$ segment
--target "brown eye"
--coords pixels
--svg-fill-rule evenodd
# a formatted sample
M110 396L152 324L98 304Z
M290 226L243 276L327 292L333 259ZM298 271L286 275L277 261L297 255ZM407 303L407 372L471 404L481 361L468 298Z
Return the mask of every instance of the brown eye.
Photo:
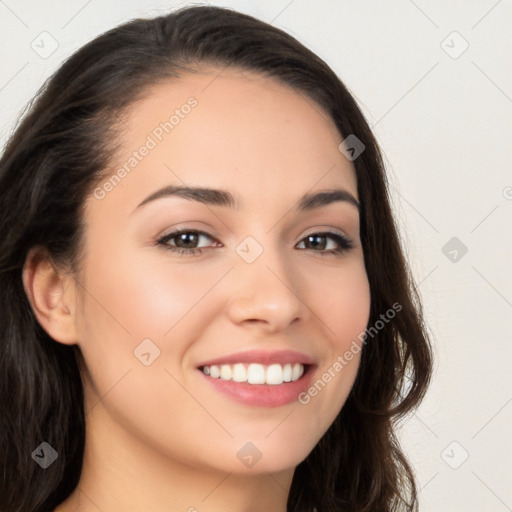
M310 235L304 239L306 240L305 244L307 248L317 249L321 250L325 250L327 245L327 237L324 235Z
M313 233L306 236L299 244L303 244L305 247L298 247L301 249L309 249L322 254L340 254L352 248L353 244L349 239L342 235L335 233Z
M192 230L179 230L165 235L157 241L157 245L160 245L169 250L178 252L182 254L188 254L200 253L203 249L217 244L212 243L213 237L204 232Z
M195 248L199 241L199 236L197 233L187 232L185 233L181 233L172 237L176 240L175 245L182 248Z

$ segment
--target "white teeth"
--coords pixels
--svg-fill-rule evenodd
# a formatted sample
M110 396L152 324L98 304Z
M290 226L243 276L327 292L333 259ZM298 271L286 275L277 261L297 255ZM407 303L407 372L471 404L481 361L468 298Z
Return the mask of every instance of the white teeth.
M231 380L232 376L232 371L230 366L228 365L221 365L220 372L220 378L223 380Z
M304 369L303 365L301 364L296 363L293 367L292 372L292 381L298 380L299 378L303 375Z
M283 367L279 364L273 364L267 368L266 376L266 380L267 384L277 385L283 383Z
M286 364L283 369L283 381L286 382L290 382L292 379L292 365L290 364Z
M265 384L265 369L263 365L257 364L250 364L247 371L248 381L249 384Z
M223 380L232 380L235 382L247 382L250 384L258 384L277 385L298 380L304 373L304 365L297 363L294 364L288 363L284 365L278 364L273 364L266 366L254 363L247 365L240 363L232 365L214 365L201 367L203 372L213 378L219 378Z
M247 373L246 369L243 364L236 364L233 366L232 379L233 381L238 382L247 382Z

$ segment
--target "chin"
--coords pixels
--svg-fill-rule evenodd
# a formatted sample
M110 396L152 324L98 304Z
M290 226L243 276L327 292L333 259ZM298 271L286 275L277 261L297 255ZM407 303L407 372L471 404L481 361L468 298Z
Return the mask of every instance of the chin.
M306 458L316 445L315 441L306 442L308 436L295 433L291 435L278 435L275 431L267 438L263 435L256 435L250 438L246 437L241 442L239 437L235 440L230 440L229 447L223 448L222 453L215 457L217 469L242 475L273 473L292 470ZM226 456L227 451L235 456ZM222 461L220 467L218 461Z

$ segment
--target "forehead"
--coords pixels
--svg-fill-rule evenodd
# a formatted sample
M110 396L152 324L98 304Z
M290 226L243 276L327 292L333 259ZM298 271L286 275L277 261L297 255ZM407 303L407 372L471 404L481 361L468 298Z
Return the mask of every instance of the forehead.
M312 99L277 80L246 71L229 69L223 71L205 70L160 83L148 89L142 99L130 106L122 117L120 146L109 170L111 176L124 167L122 187L117 186L112 196L119 198L125 193L134 197L128 199L131 203L153 191L155 187L169 184L207 186L232 190L235 196L249 193L256 200L298 196L315 187L343 186L357 197L357 188L354 167L337 149L342 139L330 116Z

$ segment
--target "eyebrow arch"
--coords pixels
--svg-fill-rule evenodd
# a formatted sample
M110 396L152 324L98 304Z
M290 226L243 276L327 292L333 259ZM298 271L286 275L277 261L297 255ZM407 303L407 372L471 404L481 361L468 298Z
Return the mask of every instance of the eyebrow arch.
M209 205L221 206L239 209L239 205L234 196L229 191L200 187L178 186L170 185L158 190L147 197L136 207L134 211L146 204L150 202L164 197L175 196ZM356 198L349 192L343 189L332 189L330 190L317 192L304 195L300 200L296 209L300 211L307 211L327 205L336 202L346 202L354 206L360 211L360 205Z

